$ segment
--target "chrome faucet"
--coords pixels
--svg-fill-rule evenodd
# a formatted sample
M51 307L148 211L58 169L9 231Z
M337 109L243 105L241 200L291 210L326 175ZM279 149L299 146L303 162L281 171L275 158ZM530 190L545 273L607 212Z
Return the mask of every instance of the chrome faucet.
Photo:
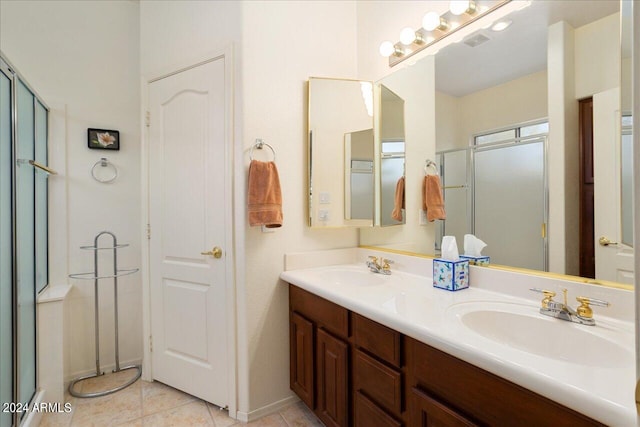
M394 261L385 258L381 258L379 263L378 257L373 256L369 256L366 265L372 272L386 275L390 275L391 271L390 264L394 264Z
M589 305L608 307L610 304L609 302L597 299L579 296L575 298L580 304L576 310L568 306L567 299L567 289L563 289L564 299L563 303L552 300L556 296L556 292L535 288L529 289L535 292L542 293L544 297L541 303L540 313L552 317L560 319L590 326L595 326L595 321L593 318L593 311Z

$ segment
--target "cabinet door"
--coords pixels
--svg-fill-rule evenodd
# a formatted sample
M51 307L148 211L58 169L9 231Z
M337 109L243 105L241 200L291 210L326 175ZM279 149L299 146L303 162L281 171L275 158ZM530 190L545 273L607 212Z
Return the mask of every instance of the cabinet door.
M348 347L346 343L330 335L322 329L317 329L317 336L317 405L316 412L321 421L328 427L339 426L347 427L348 423Z
M314 394L313 345L313 324L309 321L296 313L292 312L290 320L290 387L310 409L314 409Z
M423 392L414 387L412 390L410 409L411 427L471 427L478 426L450 408L433 399Z
M402 424L389 415L359 392L354 393L354 423L355 427L402 427Z

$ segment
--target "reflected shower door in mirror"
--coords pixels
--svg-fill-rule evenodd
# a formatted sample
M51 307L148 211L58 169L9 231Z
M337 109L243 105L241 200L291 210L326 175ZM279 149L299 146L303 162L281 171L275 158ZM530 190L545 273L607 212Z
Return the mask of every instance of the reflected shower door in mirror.
M404 111L404 100L383 84L380 84L380 112L379 116L380 136L380 186L379 225L383 226L405 224L405 134Z
M487 246L483 254L491 257L492 263L545 271L547 270L547 251L546 228L547 219L546 146L548 123L542 122L479 135L473 138L474 145L467 149L451 150L438 153L437 158L441 169L446 212L456 212L445 219L437 235L440 240L444 234L455 236L458 242L464 242L464 234L471 233L482 237Z
M345 175L344 179L345 185L345 219L350 220L362 220L367 221L366 225L370 225L373 219L374 193L374 160L373 129L367 129L362 131L352 132L345 134Z
M340 79L318 78L309 78L309 152L309 226L314 227L345 227L352 226L361 227L372 226L374 209L373 194L374 161L373 156L373 86L371 82ZM367 161L371 170L367 172Z
M602 183L607 176L616 178L599 195L616 195L617 226L610 232L594 235L589 244L595 247L594 266L603 253L621 254L630 233L624 219L631 215L627 207L632 206L625 177L630 174L622 159L630 159L623 151L629 146L621 141L632 130L618 124L599 137L602 119L620 117L631 111L629 86L624 80L630 76L631 49L620 49L621 2L607 0L579 1L533 1L527 8L509 14L510 25L501 31L484 28L464 38L460 43L450 44L445 40L435 57L424 57L412 65L393 72L381 80L405 99L405 115L407 119L406 156L407 183L421 169L425 158L435 158L435 152L472 149L474 136L492 131L543 120L549 123L547 159L548 221L544 221L548 250L548 266L538 262L536 269L577 276L580 271L580 218L586 216L580 202L580 139L579 101L615 90L620 93L618 104L608 102L593 118L594 146L607 139L615 148L608 151L604 159L597 150L592 154L596 173L593 181ZM434 255L438 228L429 224L416 228L409 217L404 227L413 231L389 233L378 229L361 231L361 245L400 249L421 248L417 253ZM474 205L465 206L463 193L445 189L445 203L450 204L452 198L459 198L458 208L447 208L447 229L457 222L486 242L495 237L481 234L490 232L477 217L473 228L469 212ZM631 283L632 272L610 274L595 267L595 280ZM604 204L596 194L592 215L595 228L610 221ZM412 98L431 84L435 106L428 102L416 103ZM410 127L411 118L418 116L425 124L419 131ZM407 94L394 90L398 86L413 87L413 92ZM414 205L416 195L407 192L406 205ZM598 241L604 236L616 244L602 246ZM513 252L528 245L518 241L512 247ZM536 224L536 234L542 237L542 224ZM626 255L629 260L633 249L626 244ZM488 253L495 249L493 243L484 250ZM631 35L624 31L624 11L622 11L623 34ZM460 185L449 180L444 186ZM422 68L420 73L409 71Z

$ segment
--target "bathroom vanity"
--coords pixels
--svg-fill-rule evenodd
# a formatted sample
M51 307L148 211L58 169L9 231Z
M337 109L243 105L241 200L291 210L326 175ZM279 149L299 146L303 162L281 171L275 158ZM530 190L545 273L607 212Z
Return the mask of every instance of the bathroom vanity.
M290 387L326 426L523 426L527 425L546 426L635 425L633 398L633 328L625 323L602 317L600 328L608 332L621 327L620 335L593 335L592 327L540 316L535 296L527 303L521 298L483 289L471 289L453 293L432 288L428 277L395 272L390 276L370 273L363 264L300 269L285 272L280 276L289 286L290 348ZM532 343L531 352L526 351L527 339L541 340L534 323L519 323L528 318L561 328L559 338L575 348L576 363L562 359L563 348L555 346L553 332L549 337L551 354ZM612 345L622 340L622 354L610 347L611 360L601 361L598 356L579 356L580 351L593 351L594 344ZM491 313L499 313L490 326L491 333L477 339L463 323L473 320L475 328L480 328ZM500 343L500 327L524 338L524 344L508 341ZM579 347L574 337L584 341L585 349ZM628 397L622 390L628 385Z

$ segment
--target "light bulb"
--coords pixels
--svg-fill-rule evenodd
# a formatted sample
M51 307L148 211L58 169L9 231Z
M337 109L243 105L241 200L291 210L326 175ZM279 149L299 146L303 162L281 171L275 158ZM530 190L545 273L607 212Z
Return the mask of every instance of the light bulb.
M405 45L410 45L415 41L416 37L415 31L411 28L410 27L406 27L401 31L400 36L400 42Z
M439 27L441 23L441 19L438 13L436 12L429 12L423 16L422 25L424 29L428 31L432 31Z
M382 56L387 57L391 56L395 51L395 48L393 43L389 41L385 41L383 42L382 42L379 48L379 51Z
M472 0L451 0L450 3L450 12L454 15L461 15L465 13L472 13L476 12L476 3Z
M508 27L512 24L512 20L505 20L495 23L491 28L491 30L497 32L505 30Z

